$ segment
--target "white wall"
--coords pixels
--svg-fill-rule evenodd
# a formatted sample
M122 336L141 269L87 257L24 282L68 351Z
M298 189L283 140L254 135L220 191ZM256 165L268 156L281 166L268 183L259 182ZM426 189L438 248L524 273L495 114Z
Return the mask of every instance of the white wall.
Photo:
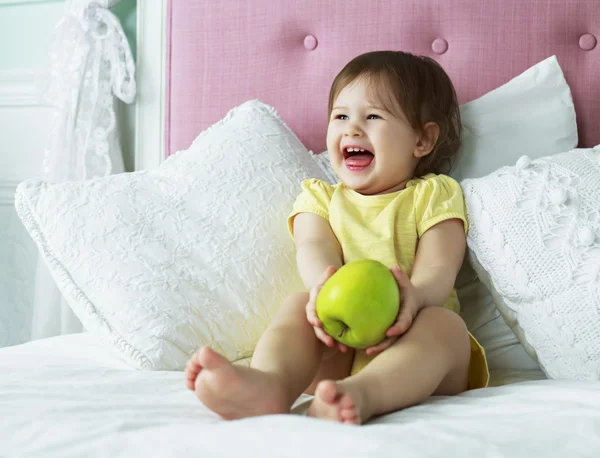
M40 178L44 147L50 131L51 108L38 105L34 80L35 71L42 64L47 40L63 12L64 4L63 0L0 0L0 347L29 341L37 254L37 248L25 231L14 210L14 192L18 183L29 178ZM133 170L133 110L120 107L118 112L122 115L122 147L127 170ZM130 41L135 38L135 0L123 0L118 7Z
M63 2L37 2L33 1L11 2L0 0L0 347L29 340L31 308L33 300L34 268L37 261L37 249L19 220L14 209L14 191L19 182L28 178L40 177L45 139L49 133L50 108L38 106L34 81L35 70L41 63L45 40L62 13Z

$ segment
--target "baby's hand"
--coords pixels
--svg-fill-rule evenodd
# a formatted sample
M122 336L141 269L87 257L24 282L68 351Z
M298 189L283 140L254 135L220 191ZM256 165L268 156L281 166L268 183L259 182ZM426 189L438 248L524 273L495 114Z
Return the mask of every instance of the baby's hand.
M306 306L307 321L312 325L318 339L328 347L333 347L337 345L340 351L344 352L348 351L348 347L336 341L324 331L322 322L319 319L316 312L316 299L325 282L334 274L336 270L334 266L329 266L324 272L321 277L318 284L311 289L309 297L309 301Z
M399 266L395 265L390 268L397 282L401 292L401 305L400 312L394 324L387 330L386 334L387 338L375 346L366 349L367 355L374 355L383 351L391 346L403 334L410 328L414 319L419 311L423 306L423 302L420 298L417 290L411 282L407 274L400 270Z

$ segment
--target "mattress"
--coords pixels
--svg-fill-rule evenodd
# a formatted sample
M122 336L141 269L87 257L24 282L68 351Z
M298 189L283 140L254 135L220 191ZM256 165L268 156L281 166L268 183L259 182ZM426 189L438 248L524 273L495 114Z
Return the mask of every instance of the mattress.
M520 378L519 371L507 373L509 384L473 391L452 397L433 397L420 405L374 419L360 428L308 417L304 414L312 397L304 395L296 402L292 415L275 415L225 422L206 408L185 387L182 372L136 371L90 334L84 333L39 340L0 350L0 456L86 457L91 456L129 457L146 456L257 457L299 457L316 456L363 457L367 456L440 457L456 456L533 457L600 456L600 383Z

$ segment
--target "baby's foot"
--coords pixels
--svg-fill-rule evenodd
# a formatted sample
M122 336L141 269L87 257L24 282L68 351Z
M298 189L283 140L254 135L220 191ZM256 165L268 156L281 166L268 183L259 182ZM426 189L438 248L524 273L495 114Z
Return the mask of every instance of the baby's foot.
M198 398L211 410L227 420L270 414L289 413L289 409L283 388L278 381L270 375L255 369L233 365L219 354L207 347L203 347L191 357L186 368L186 385L190 390L194 390Z
M326 380L320 382L315 391L315 397L308 410L308 415L320 418L327 419L343 423L357 425L363 423L367 418L362 408L364 403L362 394L358 391L344 391L335 381Z

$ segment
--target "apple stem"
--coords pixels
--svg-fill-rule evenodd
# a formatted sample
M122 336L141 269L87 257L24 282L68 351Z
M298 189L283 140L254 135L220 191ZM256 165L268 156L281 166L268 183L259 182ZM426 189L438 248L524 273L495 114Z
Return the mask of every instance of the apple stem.
M338 335L338 338L341 338L343 334L348 328L347 324L346 326L345 324L342 329L340 331Z

